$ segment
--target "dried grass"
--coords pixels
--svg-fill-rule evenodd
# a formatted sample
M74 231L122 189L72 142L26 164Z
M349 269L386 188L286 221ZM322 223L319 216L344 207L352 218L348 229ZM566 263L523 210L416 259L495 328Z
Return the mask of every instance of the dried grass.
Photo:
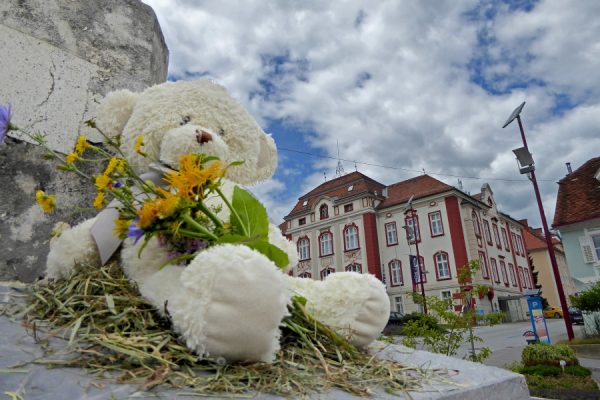
M302 299L296 297L290 309L291 316L285 319L282 337L282 348L274 363L226 364L220 360L200 359L179 341L168 320L160 316L124 275L119 265L113 263L103 267L83 268L69 280L44 284L36 284L31 287L31 300L26 313L26 325L40 343L40 323L47 320L54 334L62 335L68 342L67 348L71 356L52 359L51 354L36 362L65 366L82 367L103 376L107 373L115 374L119 382L135 383L147 390L159 385L165 385L188 390L196 394L228 396L250 395L256 392L270 393L286 396L301 396L336 388L360 396L372 396L374 389L382 389L388 392L403 392L418 390L425 377L420 371L361 352L341 337L315 320L306 312Z

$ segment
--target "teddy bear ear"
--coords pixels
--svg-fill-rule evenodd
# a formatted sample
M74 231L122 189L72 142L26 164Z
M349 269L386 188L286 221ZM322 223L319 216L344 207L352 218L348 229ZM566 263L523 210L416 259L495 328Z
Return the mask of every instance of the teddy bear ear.
M140 95L127 90L118 90L110 93L102 100L97 112L96 123L103 133L110 137L116 137L121 134L123 129L130 117Z
M259 140L260 150L256 168L256 180L265 180L271 177L275 172L277 165L277 151L275 143L271 135L266 133L261 135Z

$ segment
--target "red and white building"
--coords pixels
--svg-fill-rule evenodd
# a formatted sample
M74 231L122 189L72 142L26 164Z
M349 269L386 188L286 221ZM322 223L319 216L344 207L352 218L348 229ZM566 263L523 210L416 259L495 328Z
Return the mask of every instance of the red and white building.
M483 284L493 287L488 296L475 299L476 307L485 312L498 310L506 312L508 321L525 319L526 305L523 292L533 287L523 240L523 226L516 220L497 210L491 188L486 183L479 194L472 196L427 175L420 176L386 186L358 172L353 172L324 183L302 196L281 225L282 231L297 245L300 263L290 272L295 276L322 280L328 274L343 271L353 271L373 274L386 284L392 309L406 313L419 310L409 294L415 290L420 291L419 276L411 277L410 258L416 256L415 236L418 246L426 294L453 299L455 310L459 310L457 271L473 259L481 260L482 268L473 279L473 285ZM412 196L413 220L406 204Z

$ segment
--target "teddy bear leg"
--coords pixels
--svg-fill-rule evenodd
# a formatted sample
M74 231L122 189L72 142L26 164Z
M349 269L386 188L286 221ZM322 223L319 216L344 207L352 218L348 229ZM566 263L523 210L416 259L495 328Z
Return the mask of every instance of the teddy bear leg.
M50 279L65 279L71 276L77 264L88 264L99 265L100 261L95 242L91 234L90 230L95 221L95 218L91 218L71 228L67 224L59 223L55 228L57 235L50 240L50 250L47 257L45 276Z
M379 337L389 318L390 304L384 285L374 275L351 272L341 272L329 275L324 281L317 281L312 279L287 277L288 282L293 292L307 298L307 310L321 322L333 328L357 347L365 347Z
M144 282L160 270L167 267L161 268L167 264L172 257L170 257L166 247L162 245L156 237L152 237L145 246L142 238L136 242L132 237L125 239L121 253L121 264L125 273L130 280L135 281L140 289ZM141 249L142 245L145 248Z
M261 254L245 246L224 244L202 251L187 267L182 269L178 288L167 300L167 309L175 328L184 338L188 347L200 355L207 355L214 358L222 357L228 361L272 361L279 348L280 326L282 319L287 313L289 294L285 278L276 265Z

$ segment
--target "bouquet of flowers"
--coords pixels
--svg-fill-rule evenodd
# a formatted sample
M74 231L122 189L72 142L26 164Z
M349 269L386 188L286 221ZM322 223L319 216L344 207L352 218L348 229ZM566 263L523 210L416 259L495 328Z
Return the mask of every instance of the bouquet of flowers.
M48 158L58 160L61 164L58 169L83 176L95 186L97 193L92 206L101 210L111 198L117 200L109 205L117 208L119 213L113 234L121 239L129 237L144 241L141 251L151 238L156 236L160 244L167 247L172 257L169 263L183 263L190 260L200 251L211 246L224 243L241 243L263 254L281 268L288 264L288 256L284 251L268 242L268 231L269 223L266 211L262 204L247 191L236 185L230 200L222 191L223 177L227 169L242 165L242 160L225 165L216 157L204 154L184 154L179 159L180 170L175 170L162 166L164 186L158 185L139 174L130 166L120 149L119 138L113 139L104 134L91 119L85 124L99 131L105 140L103 147L92 144L83 135L79 136L72 152L64 156L48 147L44 134L31 134L10 124L11 108L0 106L0 143L8 130L18 130L46 149ZM35 198L45 212L52 213L56 206L55 196L38 190ZM105 165L103 172L96 176L89 176L78 167L82 163L101 163ZM137 139L135 149L138 154L147 157L143 150L145 138L141 134ZM222 205L229 208L229 220L223 221L218 215ZM220 199L220 206L208 206L206 200L217 195Z

